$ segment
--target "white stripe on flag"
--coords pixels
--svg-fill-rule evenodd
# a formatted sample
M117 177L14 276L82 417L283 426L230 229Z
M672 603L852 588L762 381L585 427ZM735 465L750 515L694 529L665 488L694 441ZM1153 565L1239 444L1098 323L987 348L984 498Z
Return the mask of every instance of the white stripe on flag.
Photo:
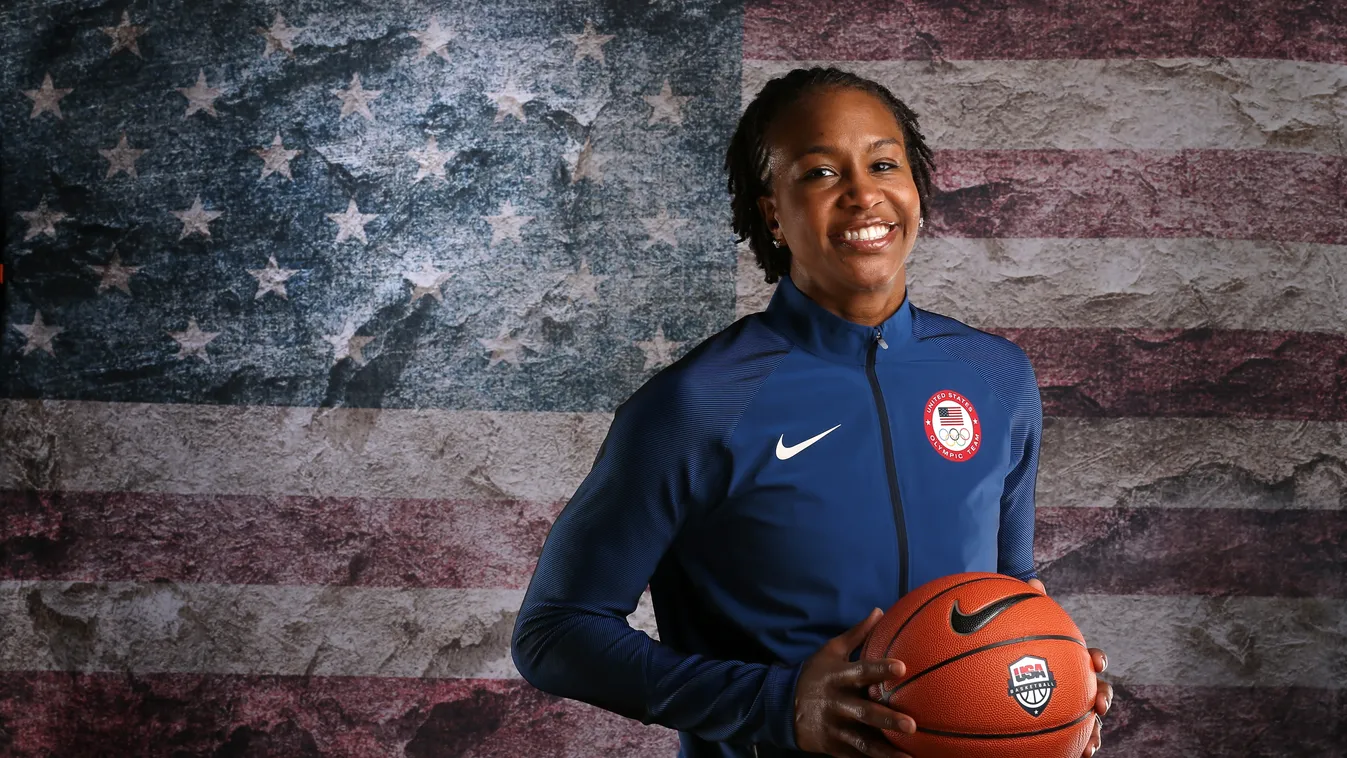
M767 80L797 67L835 66L880 82L915 110L928 143L935 150L1093 149L1172 150L1193 149L1272 150L1347 155L1347 119L1343 119L1343 82L1347 80L1347 65L1293 61L1234 58L1177 58L1173 59L862 61L744 61L740 106L744 108Z
M920 235L907 264L907 287L915 305L984 328L1117 328L1174 329L1204 327L1223 329L1347 332L1347 280L1338 274L1347 264L1347 246L1293 242L1196 238L967 238ZM746 244L739 245L736 317L764 309L776 285L767 285Z
M502 590L383 589L244 585L132 583L0 582L0 670L117 671L131 673L236 673L288 675L516 678L508 642L522 593ZM1347 600L1310 598L1077 595L1054 597L1079 624L1088 644L1109 652L1109 679L1129 684L1204 686L1296 686L1342 688L1346 679L1334 674L1347 633Z
M513 499L554 503L569 498L588 471L612 417L608 414L287 408L271 406L167 405L148 406L82 401L0 400L0 489L238 495L286 495L319 497ZM1342 473L1326 462L1347 460L1347 423L1246 419L1132 418L1050 418L1045 422L1036 502L1049 507L1126 505L1139 488L1186 477L1211 481L1208 471L1225 471L1269 489L1291 485L1295 497L1262 498L1225 488L1215 498L1154 502L1154 506L1342 509Z

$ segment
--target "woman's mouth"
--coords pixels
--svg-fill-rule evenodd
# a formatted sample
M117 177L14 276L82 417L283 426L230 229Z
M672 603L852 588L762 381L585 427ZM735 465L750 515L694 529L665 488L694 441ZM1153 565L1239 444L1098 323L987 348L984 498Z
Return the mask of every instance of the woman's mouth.
M884 223L878 223L859 229L848 230L832 238L841 244L865 252L873 252L883 249L893 242L899 232L896 224Z

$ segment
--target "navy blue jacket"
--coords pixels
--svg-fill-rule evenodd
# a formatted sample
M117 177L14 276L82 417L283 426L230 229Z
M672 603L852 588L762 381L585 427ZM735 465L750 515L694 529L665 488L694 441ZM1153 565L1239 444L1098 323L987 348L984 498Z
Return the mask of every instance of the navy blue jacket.
M995 571L1022 579L1035 577L1032 552L1035 480L1043 411L1030 361L1016 344L914 306L907 300L877 329L832 315L783 277L766 311L741 318L653 377L619 407L592 469L551 527L515 624L511 655L523 677L539 689L680 731L680 757L697 758L799 754L793 725L794 691L801 664L825 642L929 580L965 571ZM660 641L630 627L626 620L649 585Z

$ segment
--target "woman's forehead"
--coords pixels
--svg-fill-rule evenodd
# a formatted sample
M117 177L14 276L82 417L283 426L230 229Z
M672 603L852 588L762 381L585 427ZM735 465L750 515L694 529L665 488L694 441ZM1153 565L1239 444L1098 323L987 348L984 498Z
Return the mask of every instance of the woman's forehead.
M831 88L804 94L777 116L767 137L773 153L779 152L784 159L794 161L807 155L858 150L871 151L893 146L903 149L902 130L891 110L877 97L867 92L846 88Z

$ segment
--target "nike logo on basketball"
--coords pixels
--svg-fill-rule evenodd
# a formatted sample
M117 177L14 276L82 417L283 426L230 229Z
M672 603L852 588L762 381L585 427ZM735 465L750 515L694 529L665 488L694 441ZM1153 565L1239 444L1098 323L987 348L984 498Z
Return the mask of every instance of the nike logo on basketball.
M830 429L795 445L791 446L784 445L784 433L776 444L776 457L781 460L786 460L796 455L815 443L836 429L840 427L840 423Z
M957 598L951 611L950 624L953 630L958 634L963 635L972 634L985 626L998 615L1007 609L1018 603L1031 598L1041 596L1037 593L1031 592L1018 594L1006 597L994 602L971 614L962 614Z

